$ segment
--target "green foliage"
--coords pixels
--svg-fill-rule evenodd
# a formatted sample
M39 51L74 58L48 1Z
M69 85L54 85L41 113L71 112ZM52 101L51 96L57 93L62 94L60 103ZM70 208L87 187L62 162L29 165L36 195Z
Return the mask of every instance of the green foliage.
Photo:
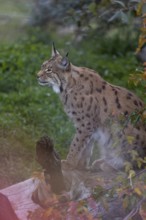
M89 0L80 1L76 0L64 1L58 1L54 0L50 2L45 0L36 0L33 5L29 23L34 26L44 27L48 24L52 23L64 25L68 25L72 24L76 26L80 30L85 31L87 34L89 30L93 29L97 32L106 32L113 23L117 23L126 24L130 23L132 24L131 20L132 20L139 4L140 0L127 0L129 1L121 0L115 0L111 1L107 0L97 0L93 1Z
M50 50L44 45L37 43L37 44L30 42L24 42L26 43L17 44L8 48L2 49L0 63L1 67L0 78L0 92L1 104L0 109L3 115L1 118L1 125L6 124L10 126L12 122L12 120L24 129L28 133L33 130L34 135L42 133L46 133L53 134L53 136L57 136L57 129L61 136L61 135L65 129L66 117L62 112L62 116L59 115L62 110L61 104L56 96L51 90L40 88L37 83L36 73L40 68L41 64L45 59L49 57ZM61 145L68 145L66 144L61 144L60 140L65 140L61 137L59 141ZM42 55L37 53L42 51ZM58 121L61 123L58 126ZM27 127L30 126L30 129Z
M104 174L99 172L94 176L94 183L98 184L93 186L91 179L88 184L88 187L91 187L91 194L82 199L79 198L75 200L71 199L68 193L63 192L59 195L53 194L51 189L48 197L44 198L43 202L46 206L46 209L38 209L30 213L29 218L31 220L37 220L38 218L42 220L55 219L65 219L92 220L96 220L109 219L107 220L116 219L145 219L146 213L146 176L146 169L137 173L131 172L126 179L124 173L120 172L116 172L114 176L114 172L109 173L110 176L107 179L108 173L105 172ZM50 185L45 183L43 173L38 174L34 177L39 179L44 187L44 189L48 187L50 189ZM86 175L94 175L89 173ZM75 182L74 184L79 184ZM87 182L88 176L86 180Z

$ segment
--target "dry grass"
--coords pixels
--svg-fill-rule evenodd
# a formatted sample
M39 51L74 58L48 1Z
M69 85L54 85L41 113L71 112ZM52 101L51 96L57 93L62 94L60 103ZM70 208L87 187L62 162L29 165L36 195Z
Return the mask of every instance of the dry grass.
M0 188L3 188L8 186L26 179L32 176L34 171L37 169L37 165L35 159L35 144L30 137L25 134L23 134L23 140L21 142L21 136L19 136L19 132L15 131L5 134L6 133L1 133L0 138ZM34 144L34 147L30 146ZM25 138L27 139L25 141L24 138ZM26 145L28 146L23 146Z

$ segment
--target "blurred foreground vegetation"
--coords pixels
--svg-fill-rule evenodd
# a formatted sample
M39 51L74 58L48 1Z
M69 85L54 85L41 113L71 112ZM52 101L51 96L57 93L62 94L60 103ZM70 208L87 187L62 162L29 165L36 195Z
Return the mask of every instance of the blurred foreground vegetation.
M54 24L47 27L27 27L17 30L18 36L15 38L9 31L5 42L3 35L0 35L1 40L0 51L0 140L0 187L6 186L30 177L33 171L37 170L37 165L35 162L35 142L43 135L47 134L55 141L55 145L63 158L66 155L74 130L73 126L64 113L62 106L57 95L53 93L51 89L40 87L37 82L36 74L44 60L50 58L52 40L54 41L59 51L63 54L69 50L70 61L75 65L80 66L85 66L96 70L106 79L110 82L119 85L124 86L135 91L140 96L144 99L144 87L136 87L128 83L129 75L134 73L138 65L134 55L137 44L138 32L128 27L122 26L111 29L104 34L89 30L86 35L79 40L74 31L65 35L59 32L60 26L54 28ZM1 26L4 34L6 27ZM13 33L15 29L13 26Z

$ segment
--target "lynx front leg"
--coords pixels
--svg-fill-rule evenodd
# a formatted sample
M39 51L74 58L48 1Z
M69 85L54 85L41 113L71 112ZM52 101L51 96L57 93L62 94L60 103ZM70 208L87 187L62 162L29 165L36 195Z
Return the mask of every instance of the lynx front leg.
M67 160L62 162L63 167L67 169L70 168L74 169L75 168L84 169L88 167L90 160L90 159L92 152L92 145L93 145L91 136L88 132L87 134L85 131L78 130L80 131L76 133L72 142L70 148L69 152L67 156Z

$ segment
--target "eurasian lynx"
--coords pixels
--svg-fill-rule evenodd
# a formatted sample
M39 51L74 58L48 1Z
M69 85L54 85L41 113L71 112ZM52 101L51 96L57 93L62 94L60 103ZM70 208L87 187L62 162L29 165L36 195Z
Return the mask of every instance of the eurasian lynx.
M113 85L107 82L97 73L93 70L83 67L78 67L71 64L67 56L62 57L57 50L53 46L52 53L52 57L43 63L41 69L38 73L38 80L40 85L52 87L55 92L59 94L61 100L64 106L64 110L74 123L76 129L76 133L71 144L66 163L72 167L85 167L89 165L94 141L97 141L100 149L101 157L109 165L116 169L121 169L126 161L131 161L132 164L136 164L135 161L136 159L132 157L131 150L137 150L137 158L140 157L144 158L146 155L146 127L141 120L134 126L128 119L130 114L135 111L142 111L144 107L144 103L134 94L126 89L118 86ZM131 141L129 141L129 137L131 137Z

